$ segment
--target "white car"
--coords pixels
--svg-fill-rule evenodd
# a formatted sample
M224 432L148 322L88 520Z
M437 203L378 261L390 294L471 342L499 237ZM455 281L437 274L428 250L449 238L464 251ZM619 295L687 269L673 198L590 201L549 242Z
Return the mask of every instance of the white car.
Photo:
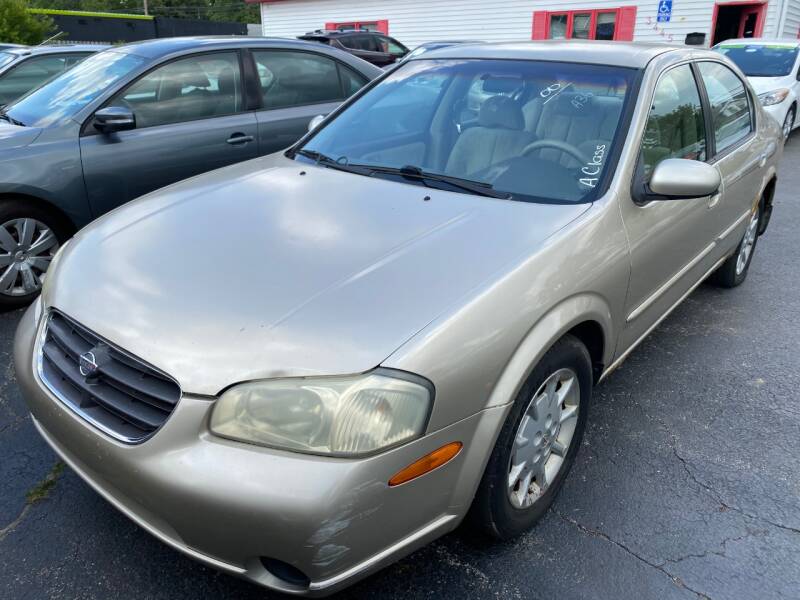
M756 39L747 38L727 40L717 45L713 49L725 55L735 63L748 78L766 112L775 118L782 127L785 139L798 124L797 114L800 92L800 62L799 58L800 40L774 39Z

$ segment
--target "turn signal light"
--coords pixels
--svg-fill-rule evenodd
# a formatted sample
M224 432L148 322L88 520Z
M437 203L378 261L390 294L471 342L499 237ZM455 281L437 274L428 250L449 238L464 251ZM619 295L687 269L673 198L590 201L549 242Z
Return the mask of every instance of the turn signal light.
M437 449L408 466L400 471L389 480L389 486L396 486L405 483L423 475L445 464L457 456L463 446L462 442L452 442Z

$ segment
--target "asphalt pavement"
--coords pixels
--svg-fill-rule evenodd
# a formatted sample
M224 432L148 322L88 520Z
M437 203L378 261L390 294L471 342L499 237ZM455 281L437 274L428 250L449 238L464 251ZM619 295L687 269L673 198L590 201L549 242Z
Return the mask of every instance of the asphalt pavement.
M488 544L460 529L346 591L338 598L403 599L415 598L650 599L800 599L800 210L800 132L786 146L770 229L758 244L747 282L733 291L702 285L596 391L586 435L575 465L554 506L530 533L512 542ZM61 464L34 430L16 385L11 357L13 333L21 311L0 316L0 599L56 599L161 598L170 600L211 598L262 599L277 597L262 589L193 562L140 530Z

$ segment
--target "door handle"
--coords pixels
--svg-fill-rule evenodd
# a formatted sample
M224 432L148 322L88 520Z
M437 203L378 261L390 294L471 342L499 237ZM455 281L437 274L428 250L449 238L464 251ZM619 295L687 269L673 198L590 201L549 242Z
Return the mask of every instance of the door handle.
M232 145L243 144L254 141L254 136L250 135L246 135L241 133L236 133L229 137L225 142Z

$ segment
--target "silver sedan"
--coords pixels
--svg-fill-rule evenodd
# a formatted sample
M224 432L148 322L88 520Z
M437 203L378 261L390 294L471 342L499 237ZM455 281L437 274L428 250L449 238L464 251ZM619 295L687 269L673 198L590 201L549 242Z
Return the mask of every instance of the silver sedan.
M459 46L411 59L360 92L287 151L241 163L164 188L100 218L58 251L40 297L22 319L15 343L16 373L39 432L70 466L113 505L165 543L212 566L276 590L303 595L323 595L342 588L455 528L463 519L497 539L527 531L551 504L579 450L593 390L676 305L707 277L728 288L743 283L759 236L769 221L781 147L779 126L765 114L742 73L718 53L681 47L591 42Z

